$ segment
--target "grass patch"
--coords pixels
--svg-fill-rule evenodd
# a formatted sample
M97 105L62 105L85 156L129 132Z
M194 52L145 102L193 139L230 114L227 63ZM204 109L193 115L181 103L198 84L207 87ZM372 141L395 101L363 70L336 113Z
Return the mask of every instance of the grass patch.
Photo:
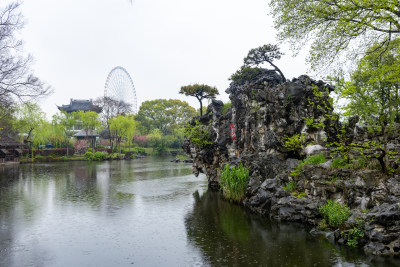
M315 155L308 157L302 161L301 160L299 164L296 168L291 174L291 176L297 176L300 174L303 167L304 166L308 164L313 165L314 165L326 162L327 161L324 155L320 154L319 155Z
M244 199L249 179L249 171L247 167L245 167L241 164L238 168L233 167L232 169L229 165L226 165L222 172L220 179L221 188L223 192L225 198L236 202L240 202Z
M348 219L351 214L350 208L346 205L334 202L333 200L328 200L326 204L322 205L319 209L319 211L323 216L328 224L333 227L337 228L343 225L344 222Z
M356 170L363 169L368 167L367 161L363 158L358 158L353 160L349 163L344 159L340 158L337 158L333 159L331 167L333 169L337 169L341 168L346 169L352 169Z

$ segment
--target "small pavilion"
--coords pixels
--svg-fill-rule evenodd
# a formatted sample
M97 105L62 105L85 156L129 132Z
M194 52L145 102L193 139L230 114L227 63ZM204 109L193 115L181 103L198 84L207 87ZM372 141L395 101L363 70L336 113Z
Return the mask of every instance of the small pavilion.
M86 100L72 99L71 97L70 102L70 104L66 105L57 106L57 108L61 111L63 111L69 114L73 112L85 111L93 111L97 113L103 112L102 111L102 107L99 106L94 104L93 103L92 99ZM73 132L75 137L78 137L74 134L78 134L82 129L80 122L77 122L77 124L73 126L72 130Z
M18 142L12 138L8 137L8 136L0 134L0 164L17 163L19 163L19 159L23 152L22 150L23 144Z
M80 130L80 131L73 135L77 140L88 140L89 143L90 141L91 146L94 147L96 143L96 139L100 136L96 131L90 131L86 132L85 130Z

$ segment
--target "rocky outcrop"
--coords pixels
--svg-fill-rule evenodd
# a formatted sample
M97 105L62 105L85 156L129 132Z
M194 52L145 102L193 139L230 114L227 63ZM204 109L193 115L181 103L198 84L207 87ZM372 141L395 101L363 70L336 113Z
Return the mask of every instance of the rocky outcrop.
M347 125L343 125L331 115L333 109L329 95L333 88L321 81L314 81L306 75L283 83L279 75L272 71L266 71L262 77L255 81L242 84L233 83L226 91L230 96L231 108L223 114L223 102L215 100L208 106L206 115L189 122L194 126L197 120L205 127L212 144L202 146L186 140L184 144L184 150L193 160L193 171L196 175L201 172L206 174L211 187L218 188L221 171L226 164L237 166L242 163L250 169L250 179L245 199L243 204L254 211L278 220L293 221L317 225L322 219L318 208L329 199L346 204L352 209L352 215L346 224L347 229L327 235L340 243L345 243L347 231L359 220L366 222L364 231L365 235L359 241L366 251L375 254L400 254L400 186L400 177L393 175L389 179L378 170L361 169L357 171L346 169L331 169L331 161L316 165L305 165L296 176L290 175L299 162L300 154L284 146L285 140L289 137L302 134L309 145L302 150L305 155L327 154L326 142L334 142L337 138L337 132L344 126L347 130L344 139L350 142L355 138L365 138L366 132L356 128L357 117L351 119ZM292 182L296 184L296 192L304 192L301 196L282 188ZM324 128L309 123L311 117L315 123L324 121Z

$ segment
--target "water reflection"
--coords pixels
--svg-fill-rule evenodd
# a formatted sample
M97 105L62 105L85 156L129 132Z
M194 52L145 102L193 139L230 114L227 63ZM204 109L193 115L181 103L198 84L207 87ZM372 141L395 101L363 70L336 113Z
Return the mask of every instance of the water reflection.
M184 266L202 262L199 253L187 246L183 218L192 203L192 193L206 187L205 176L197 178L191 175L191 165L170 163L169 158L147 158L142 160L92 163L80 162L33 164L0 169L0 266L125 266L135 264L142 266L158 266L167 264L173 266Z
M170 163L168 158L147 158L133 161L48 163L44 164L19 165L0 168L0 266L129 266L133 265L146 266L333 266L396 266L399 260L389 258L377 263L376 258L368 258L357 250L347 250L333 245L325 241L310 238L305 228L299 225L274 223L246 211L221 199L217 192L207 192L207 183L204 176L195 177L191 172L191 165Z
M209 191L201 196L197 191L194 195L194 202L193 209L185 218L186 229L190 243L195 247L200 248L204 258L211 266L395 266L400 263L398 259L369 257L358 250L347 249L333 245L325 240L316 240L309 236L307 229L300 225L271 222L265 218L249 213L239 206L233 205L222 199L218 192Z

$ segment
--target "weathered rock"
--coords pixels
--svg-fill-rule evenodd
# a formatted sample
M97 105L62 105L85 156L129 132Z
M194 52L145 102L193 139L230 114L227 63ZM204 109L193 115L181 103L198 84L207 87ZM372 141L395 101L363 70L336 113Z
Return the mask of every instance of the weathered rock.
M400 219L400 214L399 205L400 203L392 204L385 203L380 206L375 206L368 214L367 218L372 220L377 223L385 226L392 225L395 221L399 221Z
M310 145L304 148L304 153L309 156L309 155L324 154L327 150L326 148L321 146L322 145Z
M378 255L387 254L400 254L400 179L397 175L387 180L379 170L363 169L359 170L347 169L332 169L332 160L317 165L306 165L295 175L290 175L301 159L301 152L307 155L323 154L328 157L330 153L325 147L326 142L343 141L350 143L354 140L363 140L368 137L368 132L357 124L358 116L349 119L349 124L344 124L335 119L329 99L329 92L333 91L333 87L322 82L313 80L307 76L302 76L289 82L282 81L280 75L273 71L264 70L255 80L241 83L233 82L226 91L232 103L230 109L226 114L222 114L223 102L214 100L208 107L206 115L196 119L208 129L209 136L213 144L205 147L199 147L186 139L183 146L185 151L193 160L193 171L196 176L201 172L206 174L211 187L218 188L221 171L226 164L237 166L243 164L249 168L250 178L243 204L251 210L275 219L316 225L322 218L319 212L319 207L330 199L349 206L352 210L352 215L345 225L346 229L336 230L327 235L329 239L343 244L347 243L346 233L354 227L359 227L359 220L364 220L365 238L358 241L365 251ZM285 145L287 137L304 134L309 145L304 151L296 151ZM323 129L317 125L307 125L305 118L313 118L314 122L325 120L325 125ZM290 183L297 185L290 193L286 186ZM338 135L343 129L347 129L345 135ZM328 121L325 114L332 115ZM392 145L400 149L400 145ZM189 123L194 125L194 120Z

